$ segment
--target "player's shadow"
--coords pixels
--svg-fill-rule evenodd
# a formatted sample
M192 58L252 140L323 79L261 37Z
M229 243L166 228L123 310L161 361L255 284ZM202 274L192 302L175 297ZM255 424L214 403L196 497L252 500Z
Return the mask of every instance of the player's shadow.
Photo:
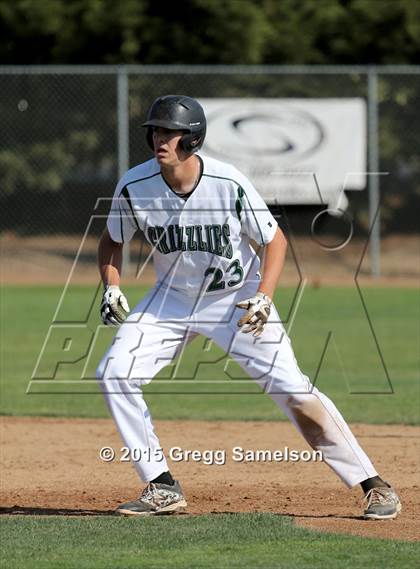
M11 507L0 507L0 515L34 515L47 516L51 515L76 516L99 516L114 515L115 511L111 510L78 509L70 508L47 508L27 507L15 505Z
M298 519L302 518L313 519L338 519L361 520L366 521L362 516L358 515L354 516L350 515L326 514L303 514L285 513L261 512L257 513L268 513L277 516L281 518L294 518ZM209 514L216 515L221 515L219 514L236 516L245 512L219 511L213 511ZM198 516L195 513L194 516Z
M286 517L290 517L298 519L302 518L303 519L307 518L308 519L342 519L357 520L370 521L365 519L363 516L359 515L351 516L353 515L348 515L326 514L321 515L313 514L296 514L290 513L292 514L286 514L285 513Z
M60 508L45 508L23 507L15 505L11 507L0 507L0 515L28 515L50 516L54 515L59 516L106 516L115 515L115 510L72 509ZM363 516L340 515L334 514L323 514L319 515L313 514L298 514L289 513L285 514L273 514L282 517L289 517L299 519L309 518L318 519L337 519L364 520ZM237 516L239 512L223 511L215 511L204 514L189 514L187 513L177 514L177 518L180 515L192 517L198 517L209 514L216 515L228 515Z

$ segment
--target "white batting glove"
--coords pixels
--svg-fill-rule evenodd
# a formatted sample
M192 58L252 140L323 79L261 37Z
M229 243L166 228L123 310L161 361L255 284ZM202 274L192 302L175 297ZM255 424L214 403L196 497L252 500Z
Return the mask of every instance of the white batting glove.
M268 320L271 310L272 301L268 296L261 292L257 292L255 296L243 301L237 303L236 307L247 310L244 316L237 323L239 327L248 326L242 329L242 332L246 333L253 332L253 335L257 337L261 335Z
M104 292L100 308L101 319L105 325L114 326L119 326L127 317L130 311L128 303L126 298L118 286L112 285L111 286L107 286Z

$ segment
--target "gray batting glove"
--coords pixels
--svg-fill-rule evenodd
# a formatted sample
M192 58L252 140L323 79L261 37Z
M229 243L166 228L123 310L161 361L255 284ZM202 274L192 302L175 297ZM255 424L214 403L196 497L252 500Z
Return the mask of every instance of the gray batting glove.
M100 308L100 313L102 321L105 325L114 326L118 326L124 322L130 311L128 303L126 298L118 286L113 285L107 286L104 292Z
M236 307L247 310L244 316L237 323L239 327L248 326L242 329L242 332L247 333L251 332L257 337L261 335L268 320L271 310L272 301L268 296L261 292L257 292L255 296L243 301L237 303Z

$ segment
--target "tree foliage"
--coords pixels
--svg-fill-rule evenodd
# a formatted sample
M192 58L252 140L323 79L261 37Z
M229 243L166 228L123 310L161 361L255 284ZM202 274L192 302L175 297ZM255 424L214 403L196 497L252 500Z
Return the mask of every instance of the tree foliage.
M416 0L187 0L165 3L154 0L6 0L0 0L0 62L4 64L123 63L164 64L181 63L185 64L220 63L257 64L412 63L417 63L420 58L420 2Z

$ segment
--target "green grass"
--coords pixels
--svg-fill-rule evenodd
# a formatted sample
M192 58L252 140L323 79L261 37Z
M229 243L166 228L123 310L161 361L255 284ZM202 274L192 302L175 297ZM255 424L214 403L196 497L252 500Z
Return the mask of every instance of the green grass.
M34 569L52 567L59 569L72 568L112 569L140 567L155 568L225 568L237 567L262 568L313 569L373 567L377 569L409 569L418 567L419 545L414 543L369 539L349 536L325 534L295 527L290 518L267 514L252 514L230 515L223 514L211 516L137 519L109 517L64 518L59 516L49 517L2 517L2 554L4 568Z
M291 336L297 359L302 370L313 380L320 365L316 385L333 399L348 420L375 423L419 424L418 339L419 302L416 290L392 288L370 288L362 291L391 382L390 386L356 288L332 288L306 289L291 328ZM59 316L60 321L74 322L81 321L90 313L86 326L64 326L54 330L38 370L38 376L53 377L56 360L80 360L60 365L54 380L33 381L28 395L26 390L62 291L60 287L4 287L2 291L2 391L1 410L2 414L100 417L109 415L94 381L65 382L79 379L87 359L81 357L99 322L95 287L72 287L64 300ZM189 419L277 420L283 418L273 402L235 365L228 370L243 381L230 380L224 372L225 360L221 351L213 346L203 352L204 342L200 337L187 348L177 376L186 377L188 381L169 380L174 368L169 366L144 390L154 418ZM112 338L113 330L108 328L98 337L86 369L86 377L93 377L96 365ZM295 290L290 288L278 288L275 301L283 319L287 320ZM127 294L133 306L146 291L144 287L127 287ZM329 331L333 334L321 366L320 361ZM73 338L71 349L63 353L62 346L68 336ZM198 373L193 374L199 360ZM218 380L210 384L202 380Z

